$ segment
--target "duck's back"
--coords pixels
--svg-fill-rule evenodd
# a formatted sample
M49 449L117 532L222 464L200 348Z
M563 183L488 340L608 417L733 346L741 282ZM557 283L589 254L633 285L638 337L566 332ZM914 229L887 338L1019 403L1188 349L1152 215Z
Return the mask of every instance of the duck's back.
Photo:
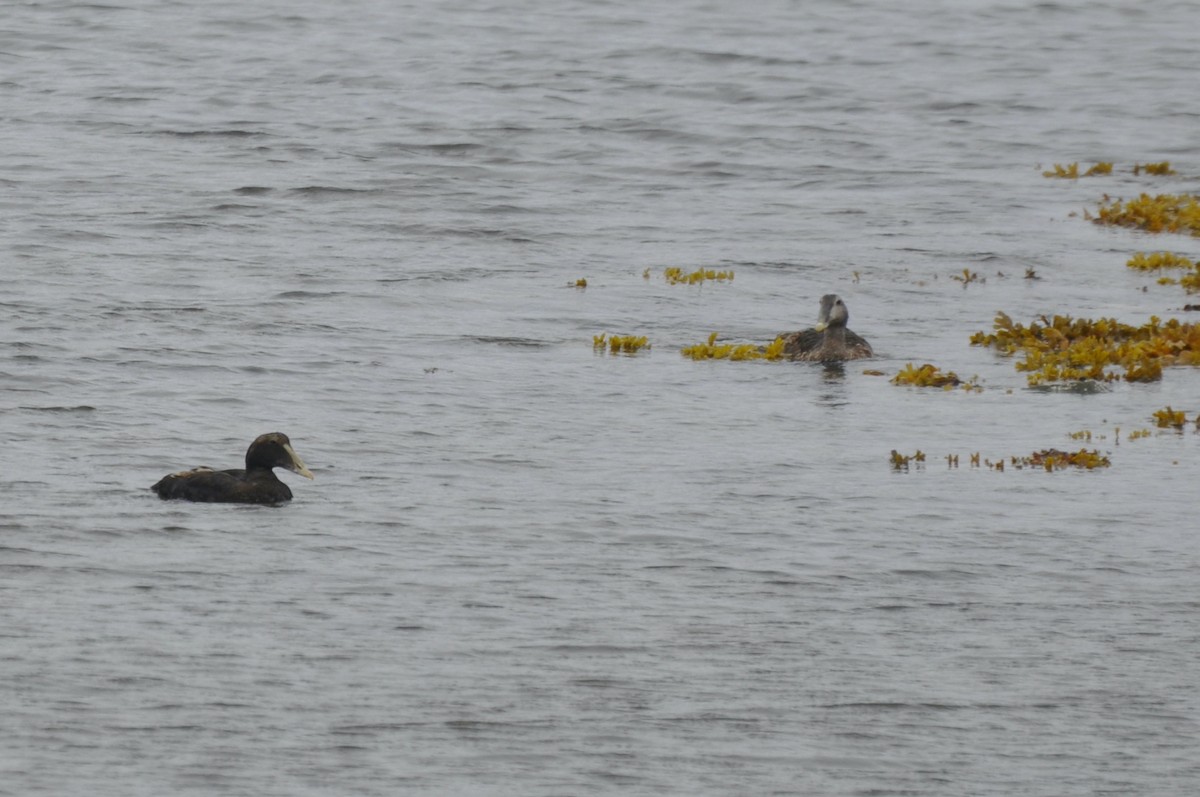
M783 353L786 358L794 360L815 361L848 360L873 357L873 351L870 345L865 339L848 329L844 333L844 341L840 345L829 339L825 332L819 332L811 327L797 332L781 333L784 343Z
M274 504L292 500L292 494L289 487L275 476L271 470L253 470L248 472L240 469L219 471L206 468L199 468L194 470L168 475L150 488L163 499L177 499L200 502Z

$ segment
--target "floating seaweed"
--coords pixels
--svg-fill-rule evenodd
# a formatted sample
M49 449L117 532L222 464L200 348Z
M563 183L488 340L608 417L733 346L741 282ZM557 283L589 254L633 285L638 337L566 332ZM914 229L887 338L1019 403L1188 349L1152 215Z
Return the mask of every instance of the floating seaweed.
M1186 413L1183 411L1175 411L1169 405L1163 409L1154 412L1153 417L1156 423L1159 428L1174 428L1181 431L1186 422Z
M952 275L951 279L961 282L965 287L974 282L984 283L986 280L981 278L977 272L972 272L967 268L963 268L961 275Z
M1127 262L1127 266L1134 269L1144 271L1153 271L1172 268L1187 269L1191 272L1177 279L1172 277L1162 276L1157 280L1158 284L1179 284L1189 293L1200 292L1200 263L1183 256L1170 252L1159 252L1148 254L1141 252L1137 252Z
M586 278L581 278L572 283L568 283L568 287L573 287L581 289L587 289L588 283Z
M1144 170L1147 174L1159 176L1175 175L1177 173L1170 166L1169 161L1164 161L1159 163L1135 164L1133 171L1134 175L1138 175Z
M1040 467L1047 471L1059 470L1071 467L1089 470L1102 467L1110 467L1111 463L1108 457L1101 454L1096 450L1081 449L1076 452L1068 452L1055 449L1046 449L1032 453L1029 457L1014 457L1010 460L1015 468Z
M726 282L734 280L734 270L722 271L701 268L693 272L685 272L681 267L666 267L664 271L664 277L669 284L686 284L691 285L708 281Z
M1065 167L1055 162L1053 170L1043 172L1044 177L1054 178L1075 179L1080 178L1079 164L1077 162L1069 164ZM1112 174L1113 162L1098 162L1081 175L1087 177Z
M1136 252L1127 262L1127 267L1142 271L1155 271L1170 268L1195 269L1197 264L1189 258L1167 251L1150 253Z
M1152 196L1142 192L1137 198L1123 202L1117 199L1108 204L1101 203L1093 220L1097 224L1130 227L1154 233L1168 232L1200 235L1200 200L1195 196L1183 194L1163 194Z
M1171 319L1164 323L1155 316L1139 328L1110 319L1073 319L1069 316L1041 317L1042 323L1034 322L1027 327L1016 323L1005 313L999 312L994 320L994 333L976 332L970 339L970 344L993 347L1003 355L1023 354L1023 359L1015 364L1016 370L1028 373L1028 384L1034 386L1053 382L1080 381L1110 382L1122 378L1132 383L1161 380L1163 366L1174 365L1200 365L1200 324L1184 323ZM1109 369L1124 368L1123 375Z
M975 377L968 381L964 382L953 372L943 372L934 365L927 363L917 367L910 362L890 380L892 384L919 387L938 387L948 390L961 386L967 390L979 391L983 389L978 385Z
M681 348L681 354L695 360L726 359L737 361L760 359L774 361L783 358L784 341L782 337L778 337L766 347L753 343L735 344L716 343L717 333L713 331L705 342Z
M893 449L890 455L890 459L893 469L907 471L913 462L922 467L927 457L924 452L918 450L912 455L902 455L897 451Z
M627 354L634 354L643 349L652 348L646 336L625 336L601 334L593 337L593 348L598 352L608 351L612 354L622 353Z
M981 454L977 452L969 455L970 468L982 467L1001 472L1005 470L1007 464L1014 469L1039 468L1047 471L1060 470L1070 467L1089 470L1111 466L1111 460L1097 450L1081 449L1075 452L1064 451L1056 449L1044 449L1025 456L1013 456L994 460L981 458ZM913 464L921 465L925 462L926 454L919 450L913 455L903 455L893 449L890 454L890 462L894 470L908 471ZM953 454L945 457L948 467L953 468L958 467L959 455Z
M1079 177L1079 171L1078 162L1069 164L1066 168L1059 164L1055 163L1053 170L1043 171L1043 177L1055 178L1076 179Z

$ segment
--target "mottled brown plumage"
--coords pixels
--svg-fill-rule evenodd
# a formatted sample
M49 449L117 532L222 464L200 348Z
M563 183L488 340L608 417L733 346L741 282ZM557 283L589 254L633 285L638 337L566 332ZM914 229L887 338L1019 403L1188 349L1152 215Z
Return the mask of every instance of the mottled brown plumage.
M780 333L784 340L784 357L793 360L824 362L832 362L873 357L873 351L869 343L859 335L847 329L848 311L843 300L837 295L829 294L822 297L818 320L815 327L791 333Z
M277 504L292 500L291 489L274 474L273 467L282 467L311 479L315 478L293 449L286 435L277 432L262 435L255 439L246 452L245 469L217 470L203 467L168 475L150 488L163 499L178 499L199 502Z

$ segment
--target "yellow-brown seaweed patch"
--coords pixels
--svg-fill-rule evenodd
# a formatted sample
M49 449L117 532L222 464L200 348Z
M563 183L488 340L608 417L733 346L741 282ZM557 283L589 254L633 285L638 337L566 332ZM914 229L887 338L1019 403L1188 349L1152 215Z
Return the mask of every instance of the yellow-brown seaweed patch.
M960 386L968 390L981 390L974 377L966 383L953 372L943 372L934 365L926 363L916 367L910 362L890 380L892 384L919 387L938 387L948 390Z
M593 337L594 350L601 352L606 350L613 354L634 354L643 349L652 348L646 336L625 336L601 334Z
M1154 412L1153 417L1158 427L1163 428L1173 428L1181 430L1186 422L1186 412L1173 410L1169 405L1163 409Z
M1081 176L1078 163L1074 162L1065 167L1056 163L1052 170L1042 172L1044 177L1055 178L1076 179ZM1087 177L1112 174L1113 162L1098 162L1081 175Z
M1139 175L1141 171L1145 171L1147 174L1159 176L1175 175L1177 173L1171 167L1169 161L1164 161L1159 163L1135 164L1133 171L1134 175Z
M1019 468L1031 467L1035 468L1040 467L1047 471L1059 470L1071 467L1089 470L1102 467L1108 467L1112 464L1108 457L1101 454L1096 450L1081 449L1076 452L1068 452L1055 449L1045 449L1033 453L1028 457L1013 457L1011 461L1014 467Z
M1175 268L1192 269L1196 268L1196 263L1186 257L1167 251L1148 253L1138 251L1127 262L1127 267L1142 271L1154 271L1169 268Z
M903 455L893 449L890 455L890 459L893 469L898 470L908 470L911 464L923 465L926 458L926 454L918 449L913 455Z
M781 359L783 355L784 341L782 337L777 337L770 345L764 346L749 343L733 344L717 343L717 333L713 331L705 342L681 348L681 354L695 360L726 359L738 361L763 359L772 361Z
M1137 252L1127 262L1127 266L1134 269L1144 271L1152 271L1173 268L1189 269L1190 273L1186 274L1178 279L1165 276L1158 279L1158 284L1179 284L1189 293L1200 292L1200 262L1196 262L1186 257L1170 252L1157 252L1149 254Z
M734 270L699 269L693 272L685 272L681 267L666 267L664 271L664 277L669 284L686 284L690 285L708 281L726 282L734 280Z
M1108 204L1101 203L1093 220L1098 224L1130 227L1154 233L1167 232L1200 235L1200 202L1195 196L1183 194L1163 194L1152 196L1142 192L1137 198L1123 202L1117 199Z
M1097 450L1080 449L1074 452L1051 449L1044 449L1025 456L1013 456L996 460L982 459L978 452L969 455L971 468L982 467L1002 472L1006 469L1006 462L1014 469L1039 468L1048 471L1061 470L1069 467L1088 470L1111 466L1111 460ZM925 462L926 454L918 449L914 455L903 455L893 449L890 454L890 462L893 470L908 471L913 464L920 466ZM948 468L957 468L959 459L958 454L945 456Z
M1162 367L1173 365L1200 365L1200 324L1180 322L1174 319L1163 322L1153 316L1147 324L1136 327L1110 319L1073 319L1069 316L1041 317L1042 323L1032 322L1028 327L1016 323L1005 313L999 312L994 320L994 333L977 332L969 339L972 345L991 346L1007 357L1020 352L1024 358L1015 364L1016 370L1028 373L1028 383L1032 386L1053 382L1091 380L1107 382L1122 378L1130 382L1155 381L1162 377ZM1109 369L1124 368L1123 375Z

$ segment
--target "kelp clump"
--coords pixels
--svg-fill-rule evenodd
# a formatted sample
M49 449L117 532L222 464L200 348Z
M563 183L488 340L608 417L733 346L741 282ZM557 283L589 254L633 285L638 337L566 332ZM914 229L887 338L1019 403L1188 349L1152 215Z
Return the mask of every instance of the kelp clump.
M1167 232L1200 235L1200 200L1195 196L1183 194L1163 194L1152 196L1142 192L1137 198L1123 202L1117 199L1107 204L1101 203L1095 217L1091 217L1097 224L1129 227L1155 233Z
M1044 177L1054 178L1075 179L1080 178L1079 165L1076 161L1065 167L1056 163L1053 170L1043 172ZM1112 174L1113 162L1098 162L1081 175L1087 177Z
M686 284L691 285L708 281L726 282L734 280L734 270L722 270L706 269L702 268L692 272L685 272L681 267L667 267L664 271L664 277L669 284Z
M1108 457L1100 454L1098 450L1091 450L1081 449L1076 452L1068 452L1055 449L1045 449L1033 453L1027 457L1012 457L1012 465L1018 469L1028 467L1036 468L1040 467L1047 471L1059 470L1071 467L1089 470L1104 467L1110 467L1111 463Z
M1200 324L1184 323L1171 319L1164 323L1155 316L1139 328L1110 319L1073 319L1069 316L1040 317L1042 323L1034 322L1027 326L1016 323L1005 313L999 312L994 320L994 333L977 332L970 339L970 344L992 347L1007 357L1019 353L1024 357L1015 364L1016 371L1028 373L1028 383L1033 386L1054 382L1091 380L1108 382L1123 378L1131 382L1155 381L1161 378L1163 367L1173 365L1200 365ZM1124 369L1123 374L1110 369Z
M717 359L742 360L780 360L783 356L784 341L782 337L778 337L770 344L765 347L757 344L747 343L739 344L717 343L717 333L713 331L705 342L681 348L681 354L696 361Z
M1154 412L1153 417L1156 423L1159 428L1173 428L1181 431L1186 422L1186 412L1173 410L1169 405L1163 409Z
M1111 460L1097 450L1081 449L1075 453L1056 449L1044 449L1025 456L1012 456L1006 460L1013 469L1038 468L1048 471L1061 470L1069 467L1088 470L1111 466ZM904 455L893 449L890 455L890 463L895 471L908 471L912 465L923 466L927 455L918 449L914 455ZM1001 472L1005 471L1006 459L1002 458L996 460L982 459L979 452L970 455L969 463L972 468L982 467ZM946 459L948 468L958 468L959 455L946 455Z
M1161 284L1179 284L1189 293L1200 292L1200 262L1196 262L1186 257L1170 252L1159 252L1148 254L1141 252L1136 252L1127 262L1127 266L1136 270L1145 271L1160 271L1164 269L1187 269L1192 272L1177 279L1170 277L1162 277L1157 281Z
M910 464L914 463L922 467L926 459L926 454L918 449L913 455L903 455L893 449L890 455L890 459L893 469L905 471L909 470Z
M890 380L892 384L917 387L938 387L948 390L960 386L968 390L981 390L976 381L975 377L965 383L953 372L943 372L934 365L927 363L918 366L909 363Z
M1192 269L1196 267L1196 263L1186 257L1167 251L1153 253L1137 252L1126 262L1129 268L1142 271L1154 271L1171 268Z
M1158 163L1135 164L1133 171L1134 175L1138 175L1143 171L1150 175L1161 176L1175 175L1176 171L1171 168L1169 161L1165 161Z
M593 337L594 350L598 352L607 351L612 354L634 354L643 349L649 349L651 346L646 336L626 336L601 334Z

